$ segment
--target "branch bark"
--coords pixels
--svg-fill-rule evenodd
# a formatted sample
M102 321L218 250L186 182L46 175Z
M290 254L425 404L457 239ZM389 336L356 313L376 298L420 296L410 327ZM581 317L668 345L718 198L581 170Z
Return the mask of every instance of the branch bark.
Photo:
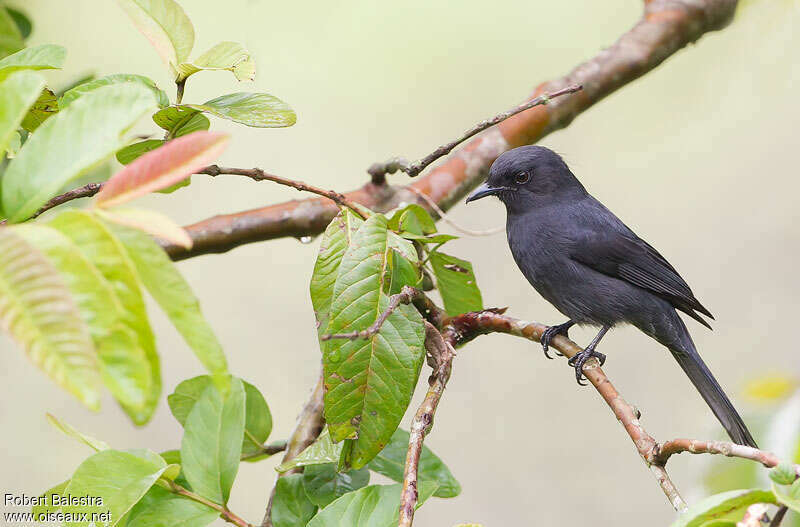
M706 33L724 28L732 19L738 0L646 0L643 17L611 46L577 67L563 77L538 86L531 97L560 90L572 85L583 85L583 90L574 95L520 113L483 132L459 150L449 155L445 162L429 173L414 180L410 186L429 196L444 210L448 210L486 177L491 163L503 152L515 147L535 142L552 132L565 127L577 116L608 95L652 70L683 47L697 40ZM290 236L299 237L316 235L322 232L338 211L337 206L325 199L315 198L278 204L258 209L214 217L186 227L194 242L192 249L188 250L175 245L165 244L165 249L176 260L204 254L225 252L244 244ZM345 198L374 210L386 212L402 202L427 204L406 187L370 183L357 190L344 194Z

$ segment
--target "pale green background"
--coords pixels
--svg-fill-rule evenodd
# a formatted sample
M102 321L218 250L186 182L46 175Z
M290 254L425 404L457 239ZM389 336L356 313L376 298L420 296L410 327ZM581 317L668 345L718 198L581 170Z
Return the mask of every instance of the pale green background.
M765 371L800 371L795 333L798 316L798 135L798 3L761 0L742 10L733 26L672 57L662 67L605 100L543 143L562 153L585 186L670 259L717 318L713 333L689 322L699 348L739 406L749 409L740 391L746 379ZM287 100L298 112L298 124L290 129L258 130L213 120L213 129L230 131L234 138L220 162L234 166L256 166L332 189L348 190L364 183L366 166L392 155L420 156L474 123L522 100L539 82L557 76L609 45L640 16L641 1L517 1L307 2L182 0L198 31L196 55L220 40L241 41L255 55L259 69L256 83L238 85L228 73L202 73L190 79L185 100L196 103L228 91L263 90ZM537 345L504 336L483 337L460 353L428 443L442 456L465 487L458 499L430 501L418 514L418 527L443 527L476 521L494 527L513 525L667 525L674 515L613 415L591 388L578 388L564 361L546 361ZM226 349L232 371L259 386L275 416L274 439L286 437L317 373L319 354L307 288L316 248L290 239L245 246L225 255L202 257L180 264ZM9 340L1 340L0 367L4 396L0 406L4 450L0 457L1 491L37 493L66 478L89 452L47 425L43 414L48 411L119 448L144 447L160 450L179 446L181 430L163 403L151 424L137 431L109 398L99 416L91 414L39 372ZM56 88L85 73L144 73L169 89L169 78L157 55L112 0L16 0L35 20L32 43L57 42L69 50L64 72L47 74ZM600 349L609 355L606 370L625 397L643 410L644 425L658 438L713 435L714 419L665 350L633 329L612 331ZM474 262L487 306L510 306L510 314L548 323L564 318L537 296L516 269L502 234L486 238L463 238L450 249ZM191 189L140 200L183 223L298 197L294 190L237 179L196 177ZM229 506L251 522L258 522L274 477L272 461L242 465ZM202 372L200 365L160 313L153 309L163 363L165 395L182 379ZM454 209L452 217L468 228L483 229L503 224L504 212L496 200ZM669 463L675 482L688 496L697 459L683 456ZM589 331L574 331L573 338L586 343Z

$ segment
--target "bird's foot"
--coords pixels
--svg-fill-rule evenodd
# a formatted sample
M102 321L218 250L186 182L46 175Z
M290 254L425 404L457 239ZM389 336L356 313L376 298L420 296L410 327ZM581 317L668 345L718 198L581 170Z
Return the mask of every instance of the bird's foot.
M548 327L543 333L540 340L545 356L549 359L555 358L548 353L551 340L558 334L568 337L568 330L576 323L570 320L562 324ZM562 355L558 352L559 355Z
M575 371L577 383L582 386L587 384L583 382L584 377L583 372L583 368L586 362L592 357L597 358L601 367L605 362L606 356L590 347L588 347L569 359L568 363Z

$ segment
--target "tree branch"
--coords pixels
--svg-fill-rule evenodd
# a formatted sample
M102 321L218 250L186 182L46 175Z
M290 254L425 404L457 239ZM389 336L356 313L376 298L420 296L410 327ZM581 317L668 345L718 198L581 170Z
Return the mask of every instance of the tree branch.
M372 183L379 185L384 183L386 174L392 174L399 170L411 177L415 177L431 164L440 158L448 154L460 144L481 132L521 112L540 105L548 104L550 100L560 96L573 93L582 89L581 85L573 85L550 93L545 93L511 109L497 115L492 118L481 121L454 140L446 144L440 146L420 160L409 164L405 159L396 157L382 163L375 163L369 167L367 171L372 177Z
M396 310L399 305L404 304L406 305L423 296L423 292L409 286L403 286L401 292L394 295L390 296L387 308L381 313L373 324L365 330L346 333L334 334L325 334L320 337L320 341L327 341L333 339L344 339L355 340L359 338L366 339L378 333L384 323L392 313Z
M572 85L581 85L584 89L573 96L560 98L520 113L481 133L457 151L449 155L444 163L425 175L415 179L411 186L429 196L445 211L461 200L467 193L486 177L490 165L501 153L515 147L536 142L548 134L566 126L577 116L608 95L652 70L683 47L697 40L706 33L724 28L732 19L738 0L646 0L643 17L611 46L577 67L563 77L540 85L531 98L546 92L554 92ZM338 211L338 207L324 199L313 198L300 201L291 201L258 209L214 217L186 227L194 242L191 250L169 244L163 246L177 260L204 254L225 252L243 244L290 236L296 237L313 236L322 232ZM368 183L360 189L344 194L346 199L380 212L387 212L402 202L426 204L405 187Z

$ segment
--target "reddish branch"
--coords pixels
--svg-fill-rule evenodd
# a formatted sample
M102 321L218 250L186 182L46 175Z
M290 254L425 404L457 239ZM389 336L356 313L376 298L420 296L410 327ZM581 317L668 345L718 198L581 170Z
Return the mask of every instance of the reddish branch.
M733 17L737 0L646 0L643 18L615 43L562 77L537 87L531 98L546 92L554 92L572 85L584 86L580 92L522 112L483 132L446 158L445 162L427 174L414 180L411 186L429 196L444 210L448 210L486 177L489 166L499 154L514 147L535 142L552 132L566 126L581 113L613 92L652 70L677 51L711 31L723 29ZM249 211L214 217L186 227L194 242L191 250L172 245L164 246L175 260L203 254L224 252L243 244L289 236L298 237L320 234L338 212L338 207L326 199L313 198L287 202ZM370 183L357 190L344 194L347 199L384 213L403 202L421 202L416 194L404 187Z

